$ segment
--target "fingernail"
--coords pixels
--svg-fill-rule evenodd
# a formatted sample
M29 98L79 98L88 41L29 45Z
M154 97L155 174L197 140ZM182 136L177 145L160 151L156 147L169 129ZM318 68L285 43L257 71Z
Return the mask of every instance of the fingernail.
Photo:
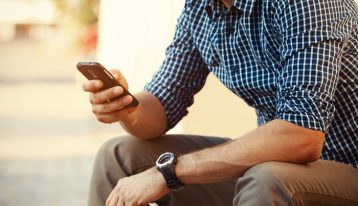
M127 97L124 97L123 101L125 104L129 104L132 100L133 99L129 96L125 96Z
M121 94L123 91L121 87L117 87L115 88L114 89L114 93L117 95Z

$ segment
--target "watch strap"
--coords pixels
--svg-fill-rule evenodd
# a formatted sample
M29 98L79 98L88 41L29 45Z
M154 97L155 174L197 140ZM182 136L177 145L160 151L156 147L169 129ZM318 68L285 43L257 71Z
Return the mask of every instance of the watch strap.
M174 155L174 160L171 164L164 167L160 167L158 166L156 167L157 169L163 176L169 189L174 191L177 190L181 189L185 184L183 184L177 176L175 171L175 167L177 162L177 159L175 155L174 154L170 153L173 155Z
M158 168L157 166L157 170L162 173L163 176L169 189L172 190L178 190L182 188L185 184L184 185L176 175L174 170L172 172L170 168Z

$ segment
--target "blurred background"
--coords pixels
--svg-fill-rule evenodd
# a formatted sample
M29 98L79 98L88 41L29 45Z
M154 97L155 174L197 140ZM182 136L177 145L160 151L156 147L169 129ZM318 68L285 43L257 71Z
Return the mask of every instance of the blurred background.
M176 20L183 6L184 0L129 1L119 0L0 0L0 206L42 205L67 206L86 204L88 186L94 156L97 150L106 139L122 135L124 131L116 124L108 125L97 122L91 112L88 97L80 88L84 79L74 66L80 61L98 61L108 68L118 68L124 73L128 80L132 92L140 91L160 64L164 57L164 51L171 41L174 32ZM256 127L255 112L232 93L226 90L216 78L210 75L205 87L195 98L195 104L190 109L190 114L169 133L184 133L221 136L236 138Z

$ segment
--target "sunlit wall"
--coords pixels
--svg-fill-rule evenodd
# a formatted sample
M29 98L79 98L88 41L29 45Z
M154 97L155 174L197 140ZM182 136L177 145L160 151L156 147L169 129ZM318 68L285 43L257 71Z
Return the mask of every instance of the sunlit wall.
M131 83L130 87L132 91L137 91L142 90L145 82L149 80L152 74L159 66L164 56L164 51L171 41L175 27L176 19L180 12L184 0L177 0L173 1L163 0L152 1L142 0L133 1L119 0L102 0L100 8L99 29L99 38L98 59L103 63L109 67L115 67L120 69Z
M164 57L165 48L169 45L175 30L176 20L184 4L184 0L177 0L173 1L163 0L152 1L142 0L133 1L117 0L102 0L100 6L99 29L98 61L99 61L109 68L119 68L129 82L131 92L141 91L144 87L145 83L149 81L153 73L158 69L160 64Z
M158 68L164 57L164 51L171 41L174 32L176 21L183 7L184 0L165 0L149 1L141 0L135 1L113 0L102 0L100 7L98 60L108 67L114 67L119 68L125 75L129 81L131 91L140 91L151 76ZM178 132L222 136L237 137L256 127L255 112L250 108L237 97L221 85L222 84L211 75L208 80L202 92L195 97L195 103L189 110L189 115L174 129L173 133Z

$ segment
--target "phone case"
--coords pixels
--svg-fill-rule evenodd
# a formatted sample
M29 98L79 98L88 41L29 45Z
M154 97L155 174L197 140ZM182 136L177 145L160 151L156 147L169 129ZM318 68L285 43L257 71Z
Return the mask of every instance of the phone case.
M108 70L106 70L104 66L97 62L80 62L77 64L77 68L88 80L92 80L97 79L102 81L104 85L102 90L107 89L116 86L121 86L123 89L123 94L119 96L112 99L110 100L114 100L122 97L128 95L132 96L133 100L130 104L124 107L125 108L138 106L139 104L138 100L127 90L118 82Z

